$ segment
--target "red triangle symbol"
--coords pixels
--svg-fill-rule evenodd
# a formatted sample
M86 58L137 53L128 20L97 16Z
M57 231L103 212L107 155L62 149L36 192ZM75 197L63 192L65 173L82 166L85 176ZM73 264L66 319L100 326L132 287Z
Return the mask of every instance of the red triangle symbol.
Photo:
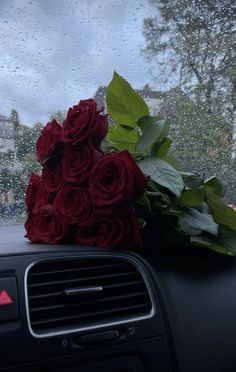
M3 290L1 291L0 292L0 305L8 305L13 303L13 301L9 294L8 295L7 291Z

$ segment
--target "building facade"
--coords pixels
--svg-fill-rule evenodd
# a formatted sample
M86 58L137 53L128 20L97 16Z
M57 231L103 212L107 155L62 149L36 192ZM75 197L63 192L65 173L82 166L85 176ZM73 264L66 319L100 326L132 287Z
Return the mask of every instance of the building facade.
M3 115L0 114L0 153L6 153L9 151L15 151L15 131L13 122L8 118Z
M166 95L166 92L160 92L151 90L148 86L147 86L140 90L136 90L137 93L143 97L149 108L151 114L153 115L157 114L160 110L164 99ZM99 108L103 106L106 108L106 99L105 101L106 91L107 87L103 86L100 86L95 94L94 98L96 101Z

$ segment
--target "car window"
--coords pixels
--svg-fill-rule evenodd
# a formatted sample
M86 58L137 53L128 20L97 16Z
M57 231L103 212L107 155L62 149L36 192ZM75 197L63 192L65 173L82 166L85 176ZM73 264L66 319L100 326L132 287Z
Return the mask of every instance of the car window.
M35 143L43 126L53 118L62 124L68 108L82 99L94 97L99 106L104 106L106 89L115 69L144 97L153 114L169 120L173 142L171 151L172 165L184 171L195 171L206 178L215 173L227 183L226 202L236 204L235 178L236 174L236 61L236 3L231 0L99 0L54 0L50 1L34 0L11 0L2 3L0 9L0 50L0 180L0 224L23 223L25 219L24 200L26 186L31 173L41 171L35 157Z

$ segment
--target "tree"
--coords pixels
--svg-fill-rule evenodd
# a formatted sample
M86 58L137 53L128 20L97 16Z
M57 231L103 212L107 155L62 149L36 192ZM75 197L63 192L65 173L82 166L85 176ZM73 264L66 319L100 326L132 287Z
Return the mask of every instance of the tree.
M56 119L58 123L62 124L65 119L66 115L66 112L64 111L57 110L59 111L54 112L56 113L52 113L51 112L50 117L51 120Z
M174 140L171 148L171 152L184 166L184 170L189 171L196 171L205 173L206 177L210 176L213 172L217 175L221 175L229 165L231 161L231 125L221 118L212 113L208 113L206 107L206 103L200 102L194 102L185 94L176 88L169 92L165 99L161 110L159 114L163 117L169 120L171 129L170 135Z
M4 168L0 170L0 194L8 191L11 190L12 186L12 179L10 170L6 168Z
M15 110L13 109L11 110L10 119L14 125L14 128L16 132L19 128L20 126L20 121L18 112Z
M154 70L154 74L162 72L167 85L173 82L187 92L192 94L195 99L207 102L208 110L213 111L222 110L226 115L229 111L232 117L236 110L236 16L236 2L231 0L149 0L156 9L158 14L154 17L145 19L143 32L146 39L146 46L144 52L149 61L153 62L160 71ZM222 106L222 95L224 99Z
M172 135L174 140L173 151L185 164L185 169L201 170L209 174L215 173L222 176L229 185L228 190L228 200L236 204L236 191L232 181L236 176L236 166L231 158L232 148L236 130L236 2L229 0L149 0L156 11L156 15L144 20L143 32L146 40L146 46L143 52L151 64L153 77L163 80L167 89L174 86L179 87L192 101L187 100L182 96L177 105L169 101L172 112L169 116L172 124Z
M23 161L30 155L35 155L35 144L43 127L44 126L40 123L36 123L32 128L25 126L21 125L19 132L18 130L17 149L17 157L19 161Z

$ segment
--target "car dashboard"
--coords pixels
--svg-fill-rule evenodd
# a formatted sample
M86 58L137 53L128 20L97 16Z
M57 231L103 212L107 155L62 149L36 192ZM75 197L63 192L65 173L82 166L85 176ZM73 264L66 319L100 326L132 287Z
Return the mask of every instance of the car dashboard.
M218 256L203 250L199 251L179 247L161 251L153 242L143 247L139 253L122 250L106 250L94 247L81 247L70 245L50 245L31 244L23 237L24 231L22 226L2 226L1 230L0 243L0 371L75 371L86 372L99 371L103 372L184 371L194 372L207 371L236 371L235 341L236 337L236 325L234 318L236 311L236 297L235 262L234 258Z

